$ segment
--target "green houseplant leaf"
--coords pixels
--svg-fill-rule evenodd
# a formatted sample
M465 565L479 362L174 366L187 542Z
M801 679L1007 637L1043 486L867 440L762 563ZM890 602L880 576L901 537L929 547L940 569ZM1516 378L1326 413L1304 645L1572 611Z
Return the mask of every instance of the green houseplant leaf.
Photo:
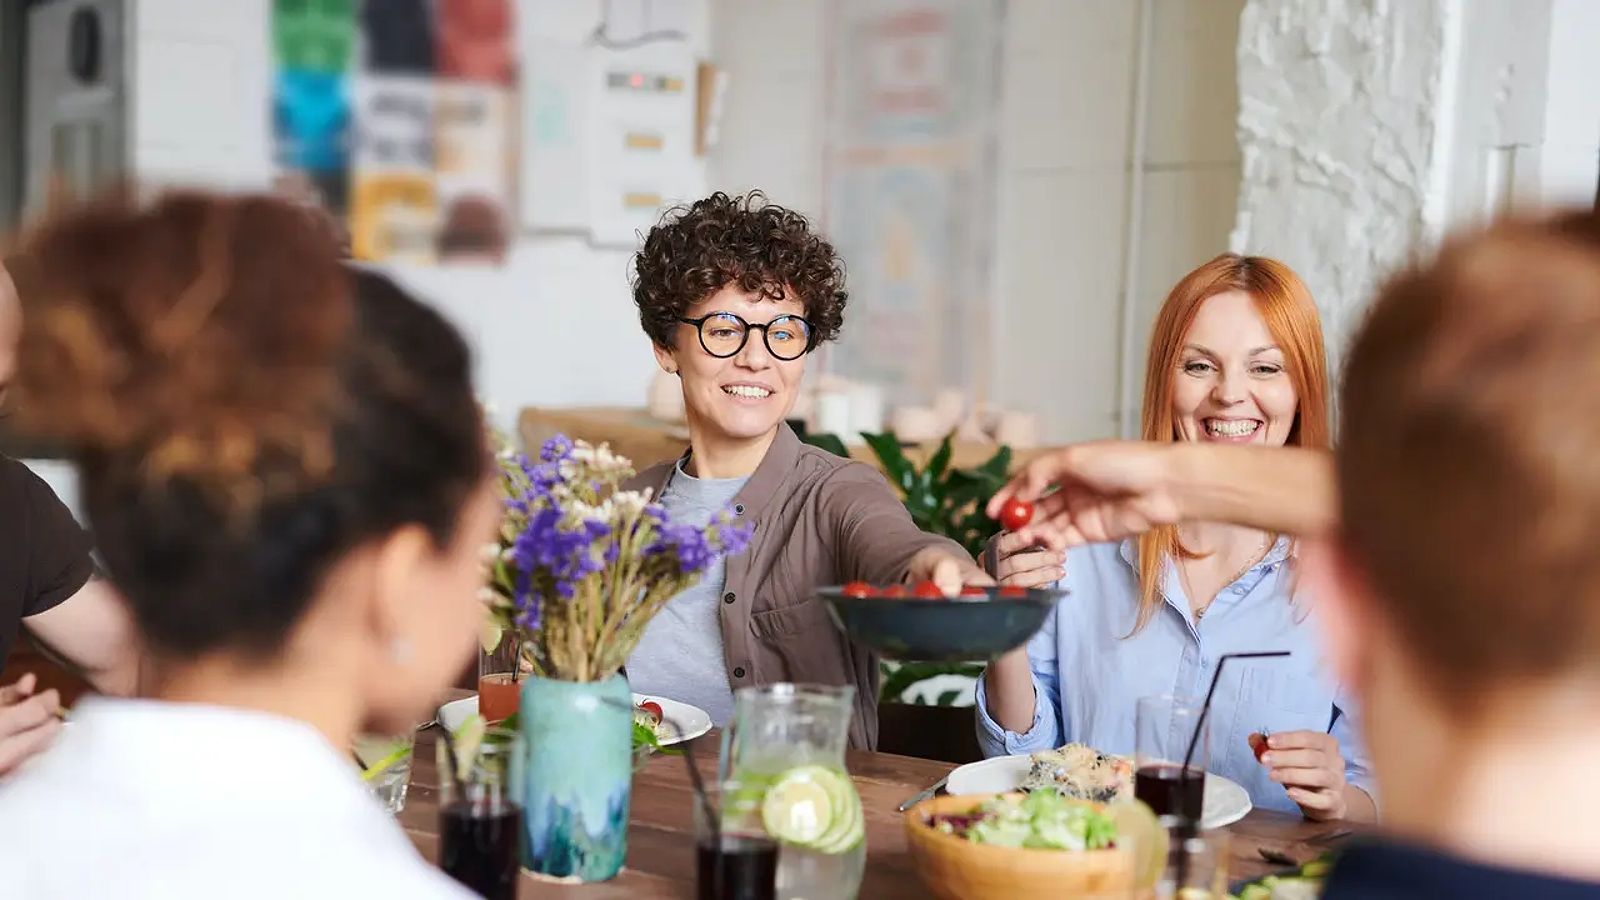
M844 443L837 435L830 433L811 433L804 438L804 442L822 449L842 458L849 459L850 455Z
M917 471L905 454L898 439L892 432L884 434L862 433L862 437L873 451L892 483L898 487L904 495L910 494L916 487Z

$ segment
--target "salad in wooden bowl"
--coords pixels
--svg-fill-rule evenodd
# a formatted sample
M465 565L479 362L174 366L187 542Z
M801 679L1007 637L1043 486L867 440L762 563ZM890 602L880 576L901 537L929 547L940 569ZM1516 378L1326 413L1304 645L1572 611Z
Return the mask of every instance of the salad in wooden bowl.
M904 818L910 852L920 877L934 895L947 900L1041 900L1077 897L1127 897L1132 889L1154 886L1166 857L1166 834L1149 808L1134 800L1105 805L1070 799L1050 789L1027 793L934 797L908 810Z

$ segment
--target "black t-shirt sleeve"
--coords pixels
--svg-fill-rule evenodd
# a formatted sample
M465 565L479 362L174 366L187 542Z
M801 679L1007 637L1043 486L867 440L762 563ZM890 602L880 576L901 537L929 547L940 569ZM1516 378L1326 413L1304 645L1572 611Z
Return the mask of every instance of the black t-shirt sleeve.
M95 568L91 553L92 545L88 534L77 524L70 511L43 480L20 463L10 462L25 471L22 475L26 529L22 546L26 548L28 563L28 590L23 599L22 617L26 618L48 610L74 595L85 585L94 573Z

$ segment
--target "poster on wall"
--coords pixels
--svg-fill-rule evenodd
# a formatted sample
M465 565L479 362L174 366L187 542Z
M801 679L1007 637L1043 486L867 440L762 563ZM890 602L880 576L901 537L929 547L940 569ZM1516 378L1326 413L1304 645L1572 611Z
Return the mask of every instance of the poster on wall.
M596 58L600 69L591 80L593 112L589 118L590 146L588 177L589 228L595 243L631 248L658 220L663 209L688 200L698 181L695 172L695 61L685 40L675 40L601 49Z
M987 369L997 167L996 142L1004 4L998 0L831 0L828 10L830 86L827 96L826 225L850 268L851 326L831 359L839 374L885 385L893 403L924 403L945 387L959 387L982 397Z
M295 189L306 183L329 211L346 220L353 254L362 260L420 263L503 262L513 233L516 56L512 0L274 0L274 29L278 88L273 105L280 183Z
M350 76L356 40L356 0L326 0L317 4L298 0L273 0L273 51L275 66L272 118L275 161L281 182L294 194L308 198L341 216L347 208L351 135Z
M704 173L696 148L697 66L689 33L692 26L688 4L671 0L609 0L599 5L600 21L582 37L570 27L558 38L541 23L570 19L579 7L568 0L526 0L523 41L528 53L520 103L522 225L539 232L581 233L597 246L633 248L667 207L704 193Z

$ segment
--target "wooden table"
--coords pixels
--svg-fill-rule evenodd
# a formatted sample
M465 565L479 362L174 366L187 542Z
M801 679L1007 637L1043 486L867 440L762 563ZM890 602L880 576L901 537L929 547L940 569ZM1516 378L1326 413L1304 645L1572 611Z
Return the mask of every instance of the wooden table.
M523 872L520 898L694 898L692 790L682 757L658 755L635 778L631 802L627 860L623 872L613 881L585 886L552 884ZM929 895L912 869L897 805L945 775L953 766L945 763L864 751L847 752L847 764L863 803L869 856L860 897L875 900L923 900ZM1256 877L1282 867L1265 864L1257 850L1264 847L1300 859L1311 859L1327 849L1326 843L1349 830L1339 823L1314 823L1286 814L1256 811L1228 829L1234 836L1230 880ZM419 734L409 796L400 820L417 847L429 860L438 861L437 772L434 763L435 729ZM696 760L708 781L714 776L716 742L708 738L698 741Z

